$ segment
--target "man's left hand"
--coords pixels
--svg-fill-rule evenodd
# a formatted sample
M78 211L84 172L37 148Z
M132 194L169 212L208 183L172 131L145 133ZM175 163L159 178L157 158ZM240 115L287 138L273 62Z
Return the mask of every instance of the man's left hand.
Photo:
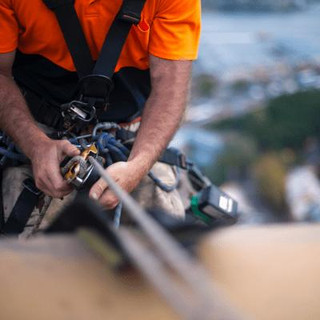
M138 173L134 165L129 162L117 162L112 165L106 169L107 172L116 183L123 189L129 193L137 186L142 178L141 174L136 174ZM89 195L91 198L99 201L101 205L107 209L114 209L119 202L118 198L116 196L108 186L106 182L101 178L92 186Z

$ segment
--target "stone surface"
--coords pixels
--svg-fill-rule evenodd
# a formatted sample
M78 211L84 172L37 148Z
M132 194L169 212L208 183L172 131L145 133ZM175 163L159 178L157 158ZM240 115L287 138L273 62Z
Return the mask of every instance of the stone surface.
M97 320L104 319L120 320L127 319L138 320L177 319L177 317L165 303L136 272L132 271L119 274L111 270L110 266L99 258L87 248L85 243L75 236L49 236L25 241L9 239L0 241L0 299L1 319L20 320L63 320L85 320L92 319Z
M320 319L320 307L319 303L320 289L320 224L287 225L283 224L266 227L235 227L215 232L206 238L200 246L199 250L202 260L210 271L212 278L225 294L228 299L244 314L248 315L250 319L267 320L315 320Z

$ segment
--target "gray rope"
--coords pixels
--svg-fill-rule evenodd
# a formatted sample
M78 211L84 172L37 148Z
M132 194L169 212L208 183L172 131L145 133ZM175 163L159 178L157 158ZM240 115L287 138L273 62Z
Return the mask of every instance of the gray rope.
M155 248L163 261L183 279L184 283L190 287L195 297L194 304L194 309L192 313L192 317L188 317L188 319L202 319L231 320L239 319L231 309L220 296L217 289L213 286L210 277L199 263L194 259L158 224L155 221L128 193L121 189L99 163L93 158L89 156L89 161L93 164L103 179L120 200L133 220L139 225ZM167 300L182 316L186 316L181 308L180 301L172 299L172 296L163 295ZM189 309L190 300L185 298L185 309ZM121 233L122 228L118 229Z

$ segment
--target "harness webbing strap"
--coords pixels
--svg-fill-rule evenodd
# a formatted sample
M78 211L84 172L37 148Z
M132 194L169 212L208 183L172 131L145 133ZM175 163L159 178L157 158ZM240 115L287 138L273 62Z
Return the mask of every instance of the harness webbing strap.
M140 20L141 14L145 1L146 0L124 0L121 8L113 22L106 37L101 51L98 59L93 70L93 74L103 75L111 78L113 74L120 55L123 47L131 28L133 24L138 24Z
M175 148L167 148L162 154L159 160L159 161L167 164L176 166L185 170L186 170L190 169L193 164L191 164L191 163L181 151Z
M91 74L94 64L91 54L82 29L80 23L80 22L74 7L74 0L43 0L46 5L50 9L55 13L70 53L72 57L74 64L80 78L85 76Z
M142 9L146 0L124 0L121 8L114 20L107 35L98 59L95 66L87 43L76 12L74 8L74 0L43 0L49 9L53 10L56 15L58 21L74 63L80 78L90 74L101 75L111 78L122 50L124 44L126 40L132 25L139 23Z
M23 182L24 188L17 201L4 227L3 232L5 234L18 234L22 232L28 221L30 217L32 212L36 205L41 194L41 191L36 188L32 179L28 178Z
M2 185L2 178L3 168L1 168L0 171L0 191L1 189L0 196L0 233L1 233L4 226L4 217L3 202Z

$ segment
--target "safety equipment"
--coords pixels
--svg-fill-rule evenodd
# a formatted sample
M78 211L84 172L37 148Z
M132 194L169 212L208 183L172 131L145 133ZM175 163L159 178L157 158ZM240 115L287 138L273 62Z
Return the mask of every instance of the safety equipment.
M21 233L24 229L27 223L34 208L43 194L40 190L36 188L33 179L27 178L23 183L23 189L13 208L7 221L4 226L2 232L5 234L17 234Z
M124 0L120 10L114 20L106 37L99 57L96 63L94 64L77 15L74 6L74 0L43 0L47 7L55 13L65 40L71 55L80 80L73 100L61 106L61 110L64 121L64 129L72 128L73 132L78 131L89 123L96 122L99 115L107 109L109 101L109 96L113 86L112 77L123 46L126 40L132 25L140 23L141 12L144 6L145 0Z
M183 154L180 150L173 148L168 148L163 153L158 161L168 164L175 167L177 172L176 177L176 182L172 185L168 185L155 176L150 170L148 177L162 190L168 193L178 188L180 180L179 170L182 169L187 171L189 179L194 188L199 192L191 198L190 207L186 212L207 225L230 224L237 222L237 202L228 195L212 184L208 178L202 174L198 167ZM106 168L116 161L127 161L132 144L116 139L119 128L116 123L101 123L96 126L91 135L86 135L86 140L82 142L83 146L81 156L76 156L69 160L62 170L65 179L77 189L89 191L92 185L99 179L99 175L94 168L90 161L90 157L96 160Z

